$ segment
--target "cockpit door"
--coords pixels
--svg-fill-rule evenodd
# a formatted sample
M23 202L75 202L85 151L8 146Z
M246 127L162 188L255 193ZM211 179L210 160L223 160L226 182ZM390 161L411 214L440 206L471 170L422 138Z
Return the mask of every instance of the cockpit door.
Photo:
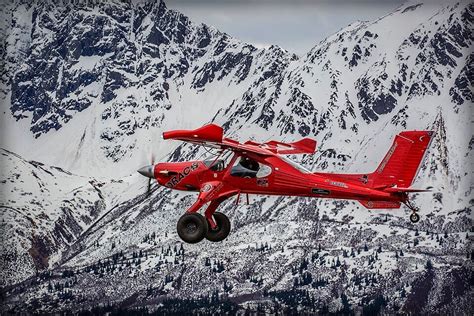
M271 177L273 170L270 166L252 159L244 156L241 156L236 159L229 172L229 176L232 181L237 181L242 189L250 191L258 191L263 189L269 186Z

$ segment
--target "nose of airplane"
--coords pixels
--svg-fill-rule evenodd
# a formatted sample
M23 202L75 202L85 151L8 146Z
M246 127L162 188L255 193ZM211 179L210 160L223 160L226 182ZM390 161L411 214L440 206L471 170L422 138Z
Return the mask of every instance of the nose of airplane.
M154 165L147 165L149 166L145 166L137 170L137 172L144 176L148 177L149 178L154 178Z

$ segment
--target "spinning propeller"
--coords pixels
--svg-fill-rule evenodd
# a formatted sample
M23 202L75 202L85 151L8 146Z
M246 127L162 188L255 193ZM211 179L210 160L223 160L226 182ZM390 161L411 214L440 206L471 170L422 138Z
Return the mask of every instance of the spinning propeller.
M153 133L150 140L151 144L150 149L151 154L150 156L151 160L146 159L149 164L137 170L137 172L144 176L148 178L147 189L146 193L149 195L151 191L152 182L155 178L154 173L155 159L155 155L153 151L154 140L155 138Z
M153 154L152 153L151 160L151 164L143 167L137 170L140 174L146 177L148 177L147 191L147 195L149 195L151 190L151 182L154 178L155 180L154 173L154 164L155 158Z

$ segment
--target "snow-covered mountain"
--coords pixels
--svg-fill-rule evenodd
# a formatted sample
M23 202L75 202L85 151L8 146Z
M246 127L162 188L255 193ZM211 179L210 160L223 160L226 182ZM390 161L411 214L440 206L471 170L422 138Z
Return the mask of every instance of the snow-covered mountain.
M2 138L1 222L2 246L2 311L34 311L81 310L107 303L128 308L148 306L150 310L167 311L173 308L215 307L217 311L241 309L276 311L287 307L312 312L376 311L425 313L447 311L467 314L473 308L468 274L472 273L472 148L474 141L472 129L473 5L467 2L440 4L410 2L373 22L355 22L318 44L306 56L296 56L275 45L261 50L206 25L197 25L180 13L166 8L164 2L142 1L80 2L68 5L55 1L12 1L1 8L2 60L0 89ZM433 129L436 135L415 186L433 188L433 192L416 195L415 203L421 207L421 222L413 226L407 219L409 210L369 211L354 202L250 196L251 204L235 206L233 199L222 207L234 225L228 239L218 244L182 245L175 231L176 221L196 197L155 186L150 197L143 194L147 183L134 171L151 160L203 158L205 150L160 139L161 131L180 128L195 128L211 121L222 125L228 135L240 139L293 141L308 136L318 140L317 154L294 157L313 170L333 172L371 172L388 149L395 134L406 129Z

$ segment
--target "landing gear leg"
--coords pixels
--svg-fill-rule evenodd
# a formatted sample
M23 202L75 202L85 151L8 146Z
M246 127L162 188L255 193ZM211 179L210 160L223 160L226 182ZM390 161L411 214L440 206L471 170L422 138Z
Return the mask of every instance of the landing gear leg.
M209 224L209 228L206 234L205 238L210 241L214 242L218 242L223 240L227 237L230 232L231 225L229 220L227 216L220 212L216 212L218 205L226 198L221 198L223 199L218 199L211 202L211 203L205 212L205 216Z
M222 182L216 181L205 183L200 192L197 200L179 220L177 226L177 231L180 238L187 243L196 243L205 238L215 242L224 240L228 235L230 231L230 223L228 219L223 213L215 212L220 203L237 192L233 191L227 191L227 195L222 194L214 199L211 198L215 193L214 188L220 187L216 190L220 190L223 186ZM205 205L207 202L211 202L205 213L205 217L197 213L201 207Z

